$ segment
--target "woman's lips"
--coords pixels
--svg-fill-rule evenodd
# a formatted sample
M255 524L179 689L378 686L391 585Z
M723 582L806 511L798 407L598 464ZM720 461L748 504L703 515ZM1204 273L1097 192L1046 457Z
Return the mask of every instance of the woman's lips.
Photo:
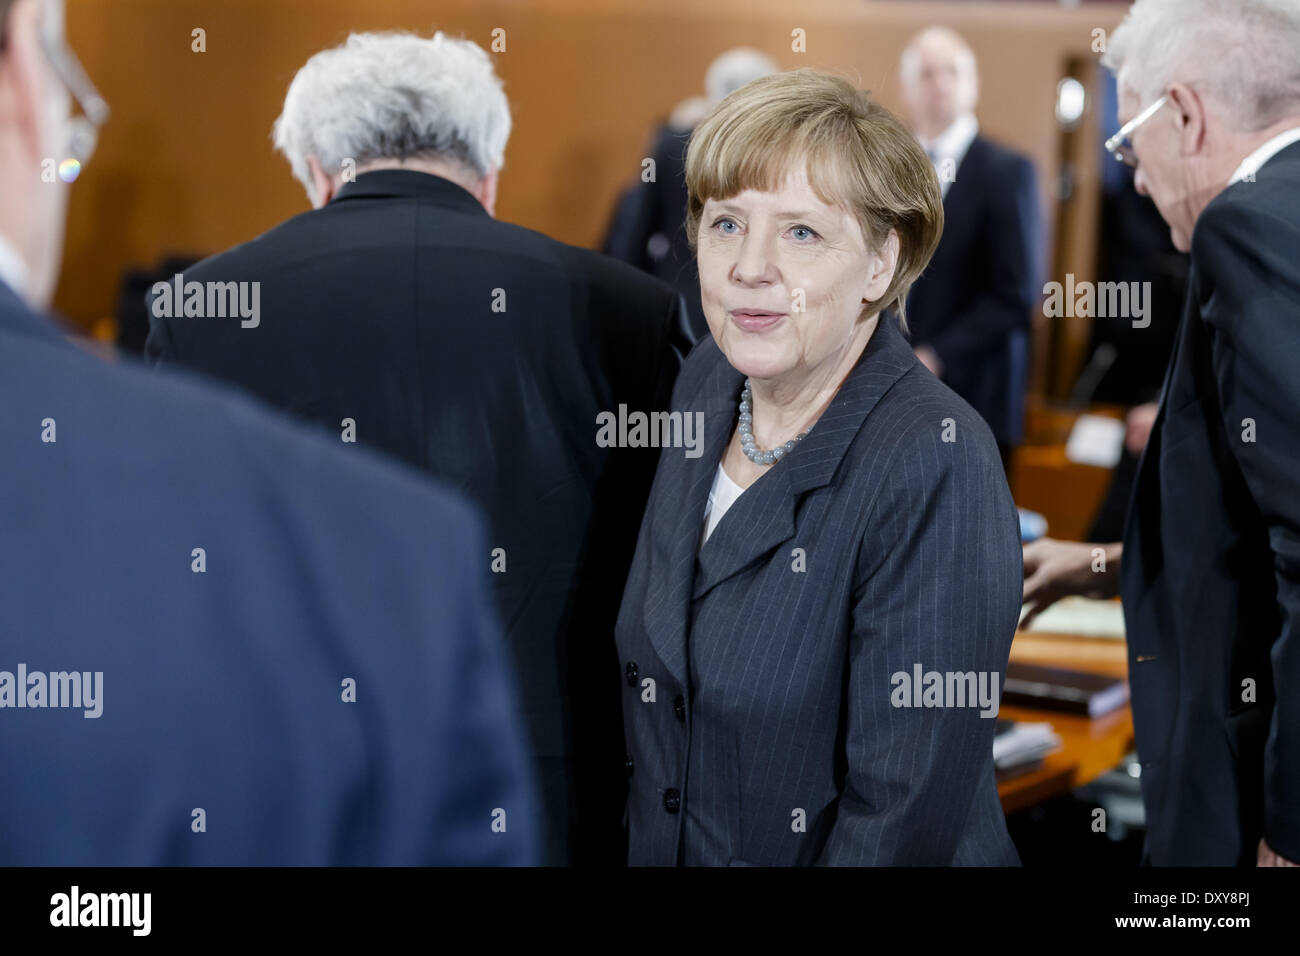
M743 330L753 332L762 331L775 325L784 317L786 313L778 313L759 310L732 310L729 315L733 322Z

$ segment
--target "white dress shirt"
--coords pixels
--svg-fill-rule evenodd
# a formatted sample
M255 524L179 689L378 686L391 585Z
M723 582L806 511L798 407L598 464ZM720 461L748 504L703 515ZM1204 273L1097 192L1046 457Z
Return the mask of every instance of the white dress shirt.
M979 129L978 123L974 114L968 113L960 116L946 129L933 139L918 137L918 141L930 158L940 182L942 194L946 197L946 193Z
M30 279L30 272L25 262L16 249L4 236L0 233L0 281L8 285L18 296L26 301Z
M1300 141L1300 125L1284 131L1267 141L1243 160L1229 181L1229 186L1250 176L1253 180L1254 173L1278 152L1295 142Z

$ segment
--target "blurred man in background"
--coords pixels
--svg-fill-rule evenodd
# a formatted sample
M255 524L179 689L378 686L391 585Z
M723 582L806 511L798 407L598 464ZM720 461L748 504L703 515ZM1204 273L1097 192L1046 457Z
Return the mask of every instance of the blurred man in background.
M1041 295L1042 275L1043 216L1032 162L982 137L974 112L978 95L976 60L966 41L948 28L932 27L911 38L899 61L902 98L916 135L935 166L943 192L945 219L943 238L931 264L912 289L906 307L914 350L923 363L979 412L994 433L1005 463L1023 435L1031 314Z
M521 864L534 861L538 839L535 801L505 655L486 593L486 544L479 523L462 502L375 456L335 448L234 395L128 365L107 365L67 343L43 317L58 276L68 186L50 171L87 162L107 108L64 43L62 0L0 0L0 455L0 761L0 865ZM68 121L74 99L84 115Z
M1135 167L1138 191L1153 198L1178 249L1191 254L1188 294L1158 406L1142 457L1122 544L1095 545L1042 540L1025 547L1025 598L1031 617L1067 593L1122 594L1129 651L1129 675L1151 863L1166 865L1276 865L1300 862L1300 376L1300 90L1300 7L1290 0L1139 0L1110 39L1104 63L1118 74L1121 128L1107 144L1117 158Z
M259 314L253 319L184 314L155 299L148 350L159 362L184 364L233 383L331 431L335 439L379 448L461 489L484 508L490 521L489 551L472 559L492 562L492 584L514 657L546 807L546 863L624 861L622 817L627 786L613 626L658 456L657 447L607 447L597 442L598 415L667 410L680 360L690 346L679 296L670 287L619 262L492 217L511 122L508 103L489 56L474 43L439 35L361 34L311 58L292 81L274 135L315 209L185 272L184 281L211 287L257 289Z
M628 187L620 197L603 246L604 252L664 280L678 290L686 303L692 335L697 339L710 336L703 310L696 261L685 230L687 195L685 180L685 151L694 127L725 97L753 80L777 72L777 65L766 53L742 46L721 54L710 64L705 77L706 96L693 96L678 104L665 124L655 132L649 156L653 161L653 179L642 169L640 181Z

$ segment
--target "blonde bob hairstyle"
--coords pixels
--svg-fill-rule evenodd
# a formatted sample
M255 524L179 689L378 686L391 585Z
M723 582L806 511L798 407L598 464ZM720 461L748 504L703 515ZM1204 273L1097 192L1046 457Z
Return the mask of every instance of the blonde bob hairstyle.
M893 305L906 332L904 303L908 290L927 265L941 237L944 219L941 191L933 166L910 132L893 114L841 77L805 68L756 79L725 97L693 131L686 156L687 213L686 230L694 251L705 200L726 200L746 190L775 191L803 164L811 187L821 201L850 211L858 221L869 249L879 249L893 229L899 237L899 255L892 281L882 298L866 304L859 318L868 318Z

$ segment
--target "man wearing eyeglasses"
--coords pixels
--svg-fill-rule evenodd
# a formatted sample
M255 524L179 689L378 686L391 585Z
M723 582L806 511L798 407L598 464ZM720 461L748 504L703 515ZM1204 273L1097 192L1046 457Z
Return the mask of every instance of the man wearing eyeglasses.
M1300 859L1300 58L1300 6L1292 0L1139 0L1112 36L1103 63L1116 72L1123 125L1106 149L1134 169L1136 189L1154 200L1178 249L1191 254L1188 296L1130 506L1123 544L1097 545L1044 540L1025 547L1025 600L1034 615L1065 594L1123 595L1134 719L1148 829L1147 856L1156 865L1295 865Z
M458 499L360 449L347 450L291 427L252 402L178 376L104 362L68 344L42 316L56 285L67 192L108 110L63 42L61 0L0 0L0 769L0 866L527 864L536 860L538 813L506 661L487 593L488 549L480 520ZM69 125L70 99L83 114Z

